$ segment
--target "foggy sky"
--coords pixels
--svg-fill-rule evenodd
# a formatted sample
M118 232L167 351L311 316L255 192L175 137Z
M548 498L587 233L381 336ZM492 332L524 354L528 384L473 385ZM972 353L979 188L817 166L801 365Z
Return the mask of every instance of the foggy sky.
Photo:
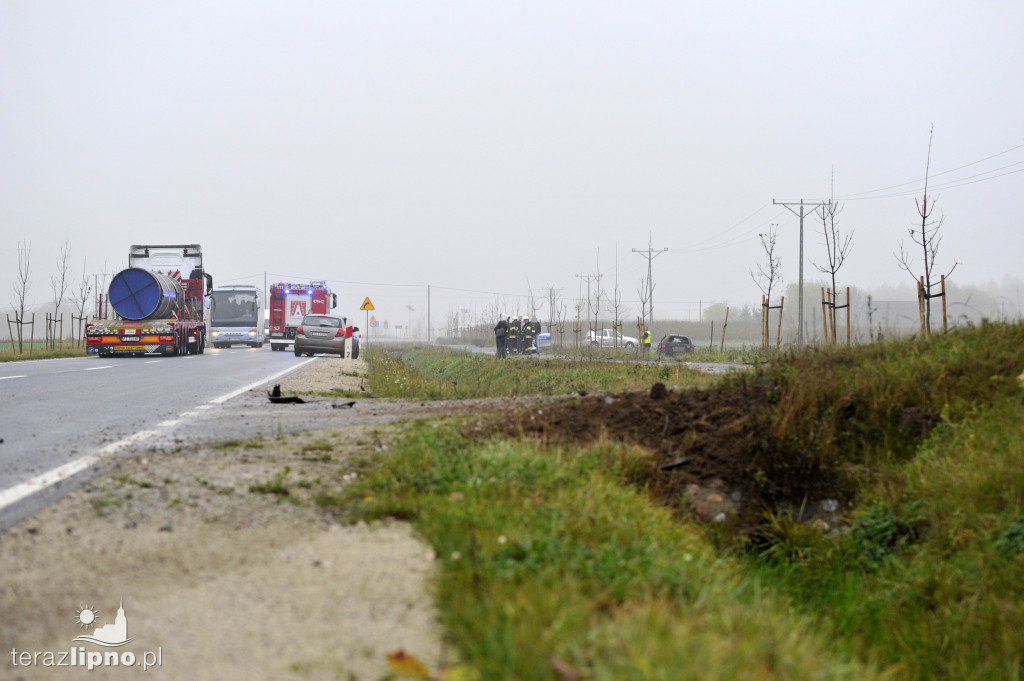
M659 2L201 2L1 0L0 10L0 302L6 313L14 299L18 242L32 242L30 304L47 304L60 242L70 240L73 275L120 270L132 243L200 243L216 283L329 280L350 315L370 296L378 318L404 324L425 312L429 285L434 326L451 309L525 311L525 294L554 287L569 305L595 273L610 296L616 279L630 316L648 259L632 249L669 249L653 259L656 316L683 316L712 301L754 305L761 296L749 273L765 260L758 235L777 223L784 284L798 281L799 220L773 201L839 199L841 230L854 233L854 245L839 275L841 286L869 287L911 283L893 255L902 240L922 262L906 232L917 223L932 126L931 197L945 219L937 267L962 285L1018 278L1024 193L1024 2L713 3ZM826 261L819 223L804 220L805 279L820 278L812 263Z

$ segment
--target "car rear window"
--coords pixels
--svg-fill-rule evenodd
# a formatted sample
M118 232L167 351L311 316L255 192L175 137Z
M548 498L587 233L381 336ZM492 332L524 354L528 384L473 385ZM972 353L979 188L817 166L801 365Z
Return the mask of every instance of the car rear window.
M313 326L337 328L341 327L341 319L330 317L305 317L302 322L302 326Z

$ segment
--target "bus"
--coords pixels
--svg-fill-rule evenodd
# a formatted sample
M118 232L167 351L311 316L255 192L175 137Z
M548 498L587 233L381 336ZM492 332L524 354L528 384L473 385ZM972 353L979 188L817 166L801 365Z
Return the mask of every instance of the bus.
M261 289L252 285L230 285L214 287L208 295L206 305L209 309L208 322L208 338L215 348L226 348L236 344L244 344L254 348L262 348L265 338L265 329Z

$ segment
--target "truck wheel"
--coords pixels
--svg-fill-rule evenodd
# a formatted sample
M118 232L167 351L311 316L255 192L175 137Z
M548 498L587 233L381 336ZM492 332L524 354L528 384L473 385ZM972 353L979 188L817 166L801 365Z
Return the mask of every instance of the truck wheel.
M196 354L200 355L204 353L205 347L205 335L200 334L198 338Z

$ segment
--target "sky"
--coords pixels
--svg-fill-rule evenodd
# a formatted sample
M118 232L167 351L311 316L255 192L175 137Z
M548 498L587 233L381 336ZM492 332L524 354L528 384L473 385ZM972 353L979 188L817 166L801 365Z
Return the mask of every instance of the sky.
M839 229L854 240L838 276L841 287L910 286L914 278L897 263L901 243L911 250L915 277L924 265L907 231L920 223L917 207L928 171L930 203L943 220L936 270L962 285L1019 281L1024 199L1024 5L1018 0L725 3L564 1L464 2L0 0L0 309L9 313L16 298L19 247L31 246L29 304L51 307L61 243L69 245L72 276L119 272L132 244L200 244L215 284L326 280L340 296L340 311L354 316L368 297L377 319L416 327L429 311L435 328L456 311L467 317L526 312L529 294L546 301L549 288L569 307L599 285L610 303L617 285L624 318L639 314L639 290L651 264L656 317L693 318L710 302L757 306L762 293L750 274L767 260L759 238L775 226L783 286L800 280L800 221L793 211L774 202L839 202ZM820 228L809 205L803 227L804 279L822 279L814 266L828 261Z

